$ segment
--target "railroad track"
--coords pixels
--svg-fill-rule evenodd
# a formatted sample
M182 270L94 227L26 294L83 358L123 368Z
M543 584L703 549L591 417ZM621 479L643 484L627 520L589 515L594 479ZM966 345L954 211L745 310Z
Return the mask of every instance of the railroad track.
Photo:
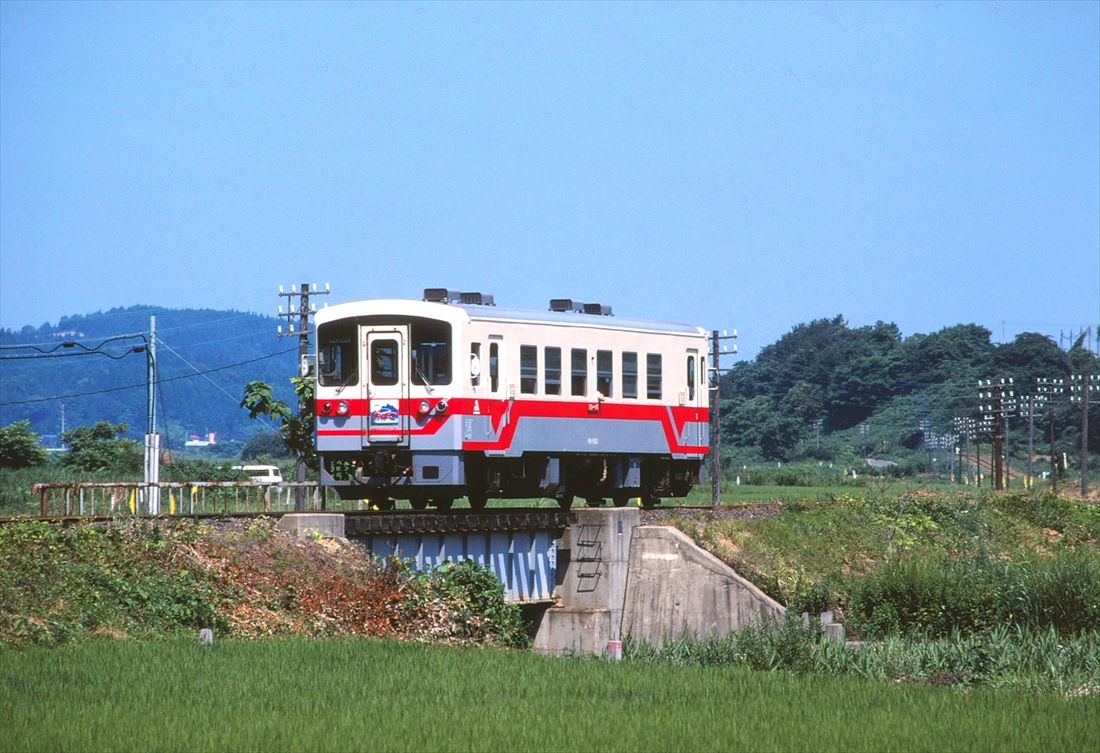
M345 515L349 532L362 530L375 532L437 529L442 531L466 528L481 530L487 525L501 525L500 530L515 530L525 521L553 523L566 520L573 511L589 509L614 509L577 507L572 511L549 507L519 507L491 508L481 510L459 509L443 512L432 510L311 510L305 512L331 512ZM131 520L246 520L264 517L277 519L295 510L234 512L218 511L170 515L133 515L129 514L99 515L62 514L47 516L28 516L0 517L0 525L31 521L38 521L62 524L120 522ZM704 516L713 515L720 517L768 517L778 511L781 505L770 502L729 505L664 505L640 509L644 523L679 513Z

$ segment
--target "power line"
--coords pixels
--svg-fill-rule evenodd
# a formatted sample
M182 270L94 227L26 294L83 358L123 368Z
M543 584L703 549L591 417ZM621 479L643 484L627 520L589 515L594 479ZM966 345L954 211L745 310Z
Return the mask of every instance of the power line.
M19 401L0 402L0 406L11 406L31 404L111 393L131 389L148 387L146 383L137 384L78 393L71 393L63 395ZM198 372L165 379L158 379L155 384L163 384L230 369L294 352L297 348L291 348L267 355L228 365L213 368Z
M234 403L239 405L239 400L209 377L208 375L186 359L172 347L162 340L158 342L187 365L194 370L195 374L190 376L201 375L216 388L232 400ZM258 416L266 427L273 432L277 433L275 428L263 418Z
M86 340L90 343L91 339L83 340L69 340L57 343L52 348L44 349L38 344L24 344L0 345L0 350L32 349L43 355L36 356L32 355L22 356L26 358L38 358L48 356L62 349L80 348L86 353L102 353L107 356L101 349L110 342L129 339L145 339L144 332L111 336L101 340L93 349L83 344ZM9 356L4 359L11 359L20 358L21 356ZM72 353L67 355L81 355L85 353Z

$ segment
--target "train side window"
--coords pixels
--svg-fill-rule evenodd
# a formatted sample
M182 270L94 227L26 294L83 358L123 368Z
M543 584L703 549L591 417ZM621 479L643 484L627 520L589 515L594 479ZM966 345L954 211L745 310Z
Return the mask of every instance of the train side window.
M544 392L548 395L561 395L561 373L562 359L561 348L557 347L546 347L544 351Z
M537 354L538 350L536 346L528 345L522 345L520 348L520 393L533 394L537 392L538 373Z
M694 401L696 392L695 368L696 364L695 357L692 353L687 356L687 376L688 398L689 401Z
M647 399L660 400L662 397L662 354L647 354Z
M471 343L470 366L471 386L478 387L481 381L481 343Z
M495 393L499 391L500 384L499 375L500 370L499 347L499 343L495 342L491 342L489 348L489 373L490 391Z
M622 398L636 399L638 396L638 354L634 352L623 352L621 360L622 366Z
M587 353L586 349L571 349L571 394L575 396L587 396Z
M604 397L612 397L613 371L613 356L612 351L598 350L596 360L596 384L598 393Z

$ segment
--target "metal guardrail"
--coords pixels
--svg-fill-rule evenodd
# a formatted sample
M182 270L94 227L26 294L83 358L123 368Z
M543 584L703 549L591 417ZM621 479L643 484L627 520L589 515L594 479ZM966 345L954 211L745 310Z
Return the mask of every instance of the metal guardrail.
M335 492L317 482L302 482L290 481L274 485L258 485L248 481L228 481L224 482L161 482L154 484L142 482L51 482L34 484L31 492L39 497L41 517L71 516L140 516L144 515L183 516L253 512L276 512L294 511L296 490L300 486L305 490L305 508L310 511L328 510L343 506Z

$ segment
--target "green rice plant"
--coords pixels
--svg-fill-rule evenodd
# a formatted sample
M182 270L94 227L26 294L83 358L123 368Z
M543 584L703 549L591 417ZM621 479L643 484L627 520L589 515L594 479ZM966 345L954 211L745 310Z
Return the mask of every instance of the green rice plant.
M571 660L484 649L460 649L371 640L306 640L216 641L211 647L188 641L129 642L103 641L55 650L0 651L0 685L6 697L0 708L0 750L21 751L497 751L591 750L596 751L801 751L812 749L859 751L951 751L1082 750L1095 741L1098 695L1077 694L1073 698L973 691L964 694L939 688L777 672L757 673L731 666L679 666L658 662Z

